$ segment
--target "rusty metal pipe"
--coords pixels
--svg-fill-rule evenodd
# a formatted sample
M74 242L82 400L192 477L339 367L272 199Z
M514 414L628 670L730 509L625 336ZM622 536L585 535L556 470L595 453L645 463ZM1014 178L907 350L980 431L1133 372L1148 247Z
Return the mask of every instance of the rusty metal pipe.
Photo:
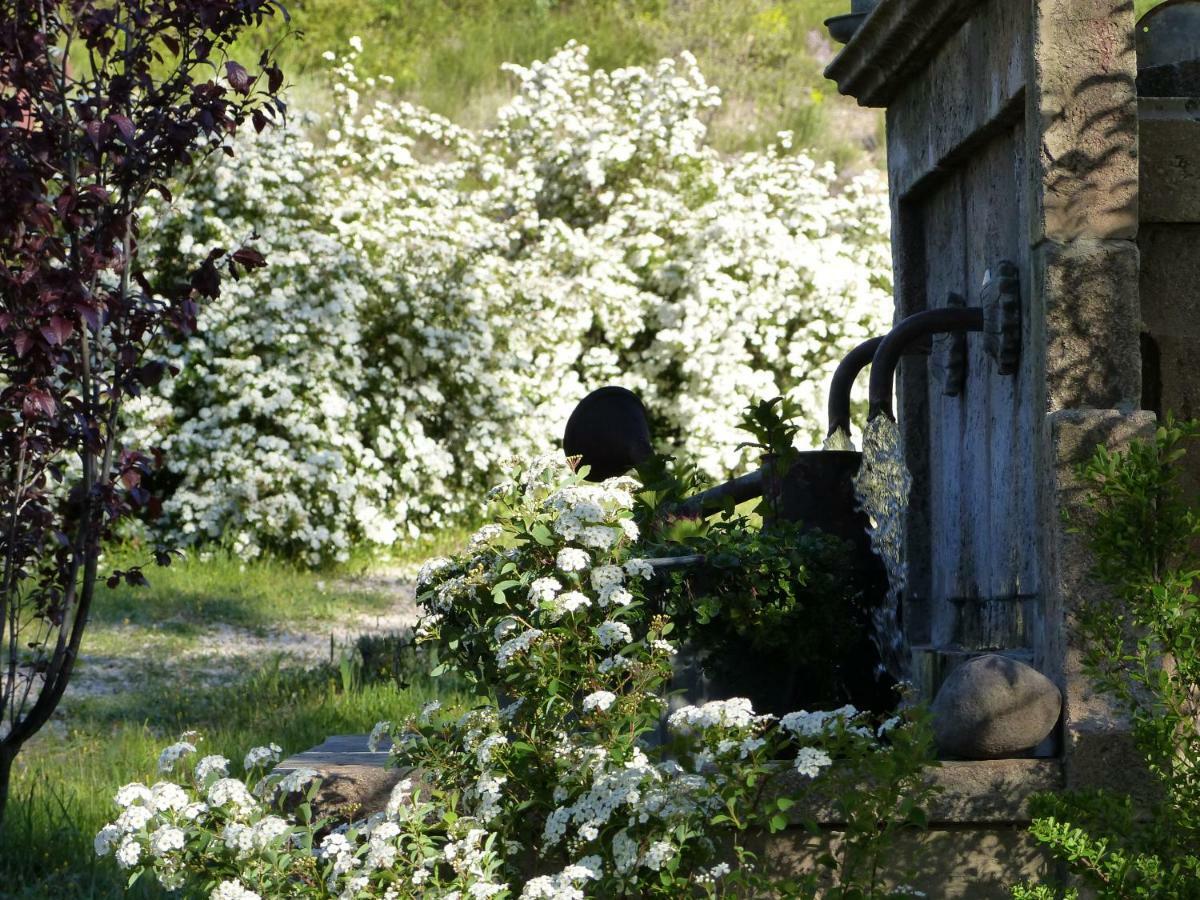
M830 382L828 405L828 436L840 429L849 435L851 427L851 392L858 375L873 359L885 337L881 336L872 338L859 344L840 362Z
M869 389L869 421L881 414L895 421L893 402L895 373L905 349L913 342L937 334L961 332L981 332L984 327L984 310L979 307L947 307L916 313L902 320L881 342L873 358Z

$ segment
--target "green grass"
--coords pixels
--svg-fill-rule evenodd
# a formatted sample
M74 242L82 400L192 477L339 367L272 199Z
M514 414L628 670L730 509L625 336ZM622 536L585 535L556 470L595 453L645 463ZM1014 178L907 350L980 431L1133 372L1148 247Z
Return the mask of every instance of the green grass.
M114 589L99 585L91 622L100 625L140 625L184 635L216 623L257 630L301 623L323 623L354 613L379 613L387 610L394 600L386 593L355 581L384 565L390 568L413 569L428 557L452 553L464 544L470 528L450 528L396 548L390 555L381 559L360 558L334 569L316 573L285 560L263 559L249 563L223 550L187 554L163 568L153 564L150 551L136 542L107 551L101 563L102 573L141 565L149 586L133 587L124 583Z
M453 686L430 679L419 671L407 675L408 687L390 683L355 685L335 663L306 670L285 667L279 658L258 660L231 682L214 685L204 670L206 659L181 656L205 630L221 624L253 629L323 627L328 620L350 613L382 612L394 599L385 592L357 589L352 578L370 570L364 562L318 574L270 560L245 563L217 552L207 559L191 558L164 569L146 566L149 588L99 589L92 629L84 638L84 655L136 659L135 677L120 692L68 699L57 718L28 744L18 758L0 842L0 897L64 900L125 897L122 878L110 860L94 860L91 837L113 814L111 799L118 786L136 780L158 780L154 768L159 750L185 730L198 729L205 737L200 749L239 761L249 747L275 741L289 754L315 745L331 734L367 732L378 720L402 718L436 695L454 702ZM462 544L463 532L452 530L398 551L388 562L409 567L429 555L447 552ZM107 553L102 571L143 563L144 551L132 544ZM138 884L128 896L145 898L165 896L153 884Z
M357 64L361 75L391 75L401 95L471 127L485 123L512 91L511 79L499 70L503 62L525 63L545 57L572 39L589 46L592 64L605 68L649 64L687 49L695 53L709 80L722 88L725 103L712 122L714 145L725 151L759 148L782 129L794 130L798 144L845 163L859 159L879 137L880 117L860 111L821 76L825 57L833 50L821 21L848 8L848 0L307 0L289 6L297 36L281 42L280 59L302 106L321 106L324 90L325 50L344 51L352 34L362 36L365 48ZM275 25L246 36L236 54L252 62L264 46L278 42L282 28Z
M113 816L112 796L119 785L136 780L157 781L154 765L160 748L190 727L203 733L202 752L223 754L238 764L249 747L275 740L290 754L318 744L330 734L366 732L378 720L399 718L417 711L423 701L438 694L438 686L424 678L405 690L386 683L344 693L330 673L295 673L268 666L236 685L199 692L169 679L150 679L150 688L111 702L85 704L74 711L65 734L42 733L19 759L0 848L0 896L19 898L80 898L124 896L121 878L110 860L93 860L93 834ZM132 897L159 897L162 893L149 884L134 891Z
M317 576L287 562L267 561L248 564L219 550L206 560L193 555L164 568L148 565L143 570L150 586L134 587L123 584L117 588L98 587L93 622L100 624L165 625L183 633L216 622L246 628L258 629L295 622L326 621L350 611L384 611L392 601L384 594L368 590L356 590L335 575ZM142 561L140 553L128 547L105 556L104 569L122 568Z

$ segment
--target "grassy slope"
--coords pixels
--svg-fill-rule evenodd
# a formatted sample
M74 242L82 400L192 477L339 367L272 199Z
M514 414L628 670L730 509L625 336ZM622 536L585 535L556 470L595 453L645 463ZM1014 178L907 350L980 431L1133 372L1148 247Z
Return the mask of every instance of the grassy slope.
M880 119L832 93L820 73L833 49L820 22L847 6L846 0L522 0L304 0L292 6L293 25L304 37L282 43L283 64L307 105L319 104L323 51L343 48L351 35L361 35L365 44L359 67L363 75L389 74L403 95L467 125L484 123L512 88L499 66L508 61L523 63L545 57L571 39L588 45L594 65L607 68L648 63L687 49L695 52L709 80L722 88L727 102L713 122L714 142L724 150L759 147L781 129L795 130L798 143L840 161L856 160L876 144ZM279 29L250 38L238 51L249 61L266 42L277 39Z

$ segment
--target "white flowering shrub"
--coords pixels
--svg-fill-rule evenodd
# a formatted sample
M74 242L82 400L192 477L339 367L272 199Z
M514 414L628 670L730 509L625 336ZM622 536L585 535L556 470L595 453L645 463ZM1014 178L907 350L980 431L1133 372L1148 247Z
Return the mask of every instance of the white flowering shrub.
M318 562L344 557L356 541L385 545L459 518L505 457L549 450L574 404L591 388L619 381L645 398L661 441L681 445L710 477L723 477L743 463L735 424L749 399L786 393L802 406L806 433L819 437L826 382L842 353L880 329L890 301L886 192L878 175L838 185L834 170L790 149L787 134L768 152L722 157L706 145L705 120L719 100L688 54L648 70L589 71L584 47L570 45L547 61L511 68L517 91L490 129L472 132L410 104L392 102L354 74L354 51L336 63L328 118L295 117L288 128L241 135L238 161L213 168L144 236L142 252L187 258L256 234L270 264L236 282L201 313L200 335L171 349L180 374L141 409L141 421L167 451L171 487L166 522L182 541L224 538L243 556L270 549Z
M185 786L126 786L116 798L125 811L97 837L97 848L136 872L152 871L168 885L186 877L211 888L213 897L551 898L773 896L802 897L907 897L915 892L876 884L878 865L898 830L921 821L930 733L921 713L912 708L880 724L853 708L761 716L742 698L677 709L667 719L670 741L653 740L662 722L674 648L670 621L646 611L645 589L655 570L637 555L638 530L631 517L636 484L627 478L589 485L554 457L517 470L491 494L498 513L458 558L432 560L421 572L422 639L438 643L446 665L487 691L474 709L441 710L435 701L405 722L381 722L371 736L372 745L389 735L395 763L407 770L384 811L315 839L321 824L309 821L307 804L287 817L271 801L301 787L304 773L266 779L251 790L228 777L224 758L200 760ZM757 838L796 822L816 830L817 809L829 809L845 829L820 871L785 877L749 849ZM175 766L194 744L164 750L163 760ZM252 767L266 759L270 749L246 755Z

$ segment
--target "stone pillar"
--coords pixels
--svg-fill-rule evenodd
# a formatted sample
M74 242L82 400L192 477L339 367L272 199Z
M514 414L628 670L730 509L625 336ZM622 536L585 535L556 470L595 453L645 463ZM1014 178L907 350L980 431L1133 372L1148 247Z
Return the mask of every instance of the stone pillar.
M1040 752L1064 760L1068 782L1083 783L1105 755L1091 738L1120 732L1119 723L1095 705L1080 674L1071 630L1072 610L1095 595L1085 554L1063 527L1062 514L1074 498L1073 466L1097 443L1117 445L1148 429L1154 416L1142 413L1138 224L1139 199L1137 70L1133 5L1125 0L883 0L826 72L843 93L886 111L897 316L946 305L952 291L977 306L985 275L1004 259L1019 267L1022 301L1022 352L1015 376L1000 375L978 336L969 337L966 390L954 397L944 392L944 346L936 342L932 358L905 362L900 381L899 417L914 481L907 553L911 580L905 610L917 673L925 673L928 693L955 664L974 654L992 650L1026 660L1057 680L1066 701L1060 740Z

